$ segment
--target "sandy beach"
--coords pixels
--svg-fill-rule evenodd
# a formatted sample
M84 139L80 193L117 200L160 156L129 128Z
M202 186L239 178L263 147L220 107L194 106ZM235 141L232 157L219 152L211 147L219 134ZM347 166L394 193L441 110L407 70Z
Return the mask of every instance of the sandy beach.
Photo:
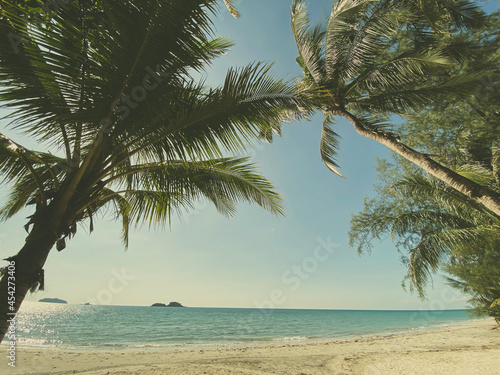
M454 375L481 374L500 375L500 332L493 319L488 318L442 328L425 331L324 342L231 347L203 349L156 350L140 351L135 350L91 351L71 351L55 349L37 349L18 347L16 351L16 369L10 368L4 355L0 367L0 374L41 374L146 375L196 375L200 374L215 375L253 375L274 374L293 375L348 374L421 375L425 374Z

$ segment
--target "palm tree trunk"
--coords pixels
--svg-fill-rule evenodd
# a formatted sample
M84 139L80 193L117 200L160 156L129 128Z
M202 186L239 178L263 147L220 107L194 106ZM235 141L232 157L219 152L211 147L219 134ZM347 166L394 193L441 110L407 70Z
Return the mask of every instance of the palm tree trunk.
M451 186L451 187L484 206L498 217L500 218L500 195L494 191L476 183L440 164L430 158L424 154L413 149L405 145L392 135L370 129L364 126L363 122L354 115L344 110L337 112L348 119L358 133L363 136L377 141L411 162L420 167L428 173Z
M13 267L14 272L11 275L7 270L0 281L0 342L2 341L10 325L10 320L19 309L29 289L38 281L43 282L43 267L50 251L57 240L57 235L55 231L50 228L46 220L42 219L40 223L35 223L24 245L17 255L8 259L11 263L14 262ZM13 305L9 304L9 299L12 295L13 290L12 287L16 287L14 294L15 298Z

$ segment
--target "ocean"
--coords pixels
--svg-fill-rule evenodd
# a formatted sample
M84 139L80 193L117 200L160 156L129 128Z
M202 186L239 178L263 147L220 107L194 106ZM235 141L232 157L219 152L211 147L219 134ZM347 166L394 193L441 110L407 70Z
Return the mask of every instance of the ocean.
M130 306L80 305L25 302L17 315L17 344L32 347L57 347L63 349L97 349L182 348L187 347L249 345L276 342L305 342L375 335L386 335L401 332L437 328L458 323L472 319L466 310L406 311L275 309L235 308L177 308Z

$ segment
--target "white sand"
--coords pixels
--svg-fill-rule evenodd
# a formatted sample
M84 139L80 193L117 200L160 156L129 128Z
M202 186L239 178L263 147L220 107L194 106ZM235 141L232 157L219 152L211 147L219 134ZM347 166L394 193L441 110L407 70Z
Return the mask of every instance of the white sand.
M314 375L318 374L417 375L429 374L436 375L500 375L500 332L492 318L470 321L458 326L420 332L407 333L382 337L373 337L317 343L287 344L227 348L133 351L68 351L53 349L39 349L17 348L15 369L8 367L6 355L0 356L0 374L41 374L158 375L223 375L227 374L250 375Z

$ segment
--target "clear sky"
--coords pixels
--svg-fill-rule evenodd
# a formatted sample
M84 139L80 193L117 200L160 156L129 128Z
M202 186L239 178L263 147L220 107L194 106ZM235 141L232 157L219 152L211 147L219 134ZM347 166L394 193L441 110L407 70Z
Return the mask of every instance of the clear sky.
M283 137L278 139L271 145L259 143L249 150L265 176L273 182L286 201L286 217L277 218L257 207L241 204L235 216L230 219L219 215L214 208L200 202L196 210L182 215L180 220L175 219L170 228L152 229L144 226L131 232L129 249L125 252L119 240L120 226L111 215L100 217L91 236L81 226L77 235L62 252L52 251L45 266L46 290L30 296L26 300L37 300L44 297L58 297L73 303L83 303L127 305L149 305L155 302L178 301L188 306L219 307L254 307L348 309L437 309L466 307L466 297L446 286L438 275L434 278L434 287L428 287L428 300L424 301L402 289L400 284L406 270L389 238L377 243L372 255L358 256L355 249L348 247L348 233L351 216L361 210L364 196L373 195L372 185L375 181L375 157L389 157L388 151L376 143L358 136L346 121L338 120L337 131L342 135L341 150L338 159L346 179L338 178L326 168L319 157L319 143L321 116L316 116L311 121L284 125ZM237 7L243 16L236 21L222 6L216 21L218 35L229 35L236 43L229 54L216 60L207 77L207 83L220 85L229 66L242 66L254 61L275 61L275 76L297 77L301 72L295 63L296 49L289 25L291 0L236 0ZM26 234L23 228L30 211L24 211L15 218L0 224L0 258L15 254L21 248ZM330 0L309 0L313 21L330 11ZM12 131L6 131L4 120L0 128L16 140L23 140ZM6 188L0 188L0 199L6 195Z

